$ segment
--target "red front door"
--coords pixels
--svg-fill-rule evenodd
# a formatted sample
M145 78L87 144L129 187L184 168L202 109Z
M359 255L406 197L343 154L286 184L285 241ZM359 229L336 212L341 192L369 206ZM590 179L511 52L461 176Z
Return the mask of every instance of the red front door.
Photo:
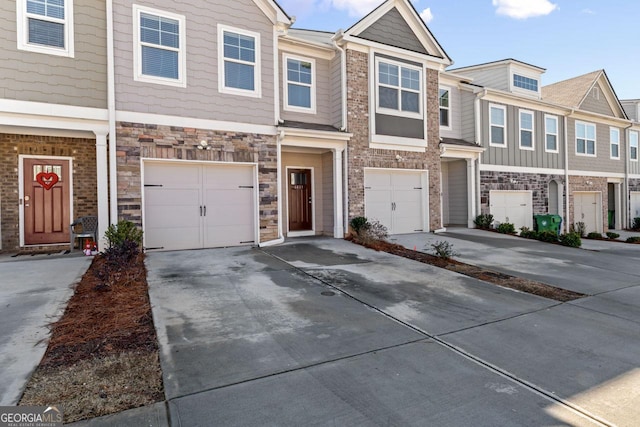
M25 245L39 245L69 242L70 204L69 160L63 159L48 159L26 158L23 160L24 182L24 197L23 201L24 215L24 233Z
M288 197L289 201L289 231L307 231L312 230L312 195L311 170L307 169L288 169L289 179Z

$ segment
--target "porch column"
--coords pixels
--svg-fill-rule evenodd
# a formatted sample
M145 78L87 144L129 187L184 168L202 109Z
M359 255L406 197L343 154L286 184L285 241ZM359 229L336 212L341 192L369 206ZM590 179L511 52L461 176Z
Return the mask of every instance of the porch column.
M477 209L476 211L477 202L476 204L477 199L476 170L476 162L475 158L466 158L467 168L467 186L469 194L468 195L468 222L467 226L473 229L474 225L474 220L477 215Z
M105 233L109 224L109 204L108 181L108 166L107 143L107 132L93 131L96 135L96 162L97 184L97 197L98 219L98 249L103 250L106 246Z
M334 157L333 169L334 187L334 238L344 238L344 229L343 225L344 217L343 192L343 149L333 149Z

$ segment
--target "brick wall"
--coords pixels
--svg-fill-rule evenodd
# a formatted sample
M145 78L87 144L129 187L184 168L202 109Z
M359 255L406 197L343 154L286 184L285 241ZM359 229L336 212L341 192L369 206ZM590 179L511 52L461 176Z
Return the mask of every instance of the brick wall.
M260 232L260 243L278 238L277 227L278 216L277 207L277 148L275 136L166 126L149 124L118 122L117 127L118 208L119 218L129 220L142 226L142 205L140 163L140 158L165 159L177 159L191 161L241 162L258 164ZM205 139L211 148L210 150L199 150L195 147Z
M369 148L370 137L369 120L369 71L368 54L348 49L346 54L347 68L347 93L348 131L353 134L348 146L347 154L349 168L348 173L349 192L348 213L349 219L364 215L364 168L387 168L429 170L429 206L430 230L442 228L440 202L440 166L439 133L438 78L438 71L428 70L426 77L427 105L428 147L425 153ZM396 160L397 155L401 157L401 161Z
M97 207L96 152L94 139L83 139L25 135L0 134L0 178L2 182L0 189L0 194L2 234L2 251L11 251L19 249L19 234L20 230L19 217L19 184L18 179L19 155L51 156L72 157L73 195L74 217L97 215ZM46 245L38 247L30 247L29 250L46 249Z
M569 224L574 224L582 219L574 218L574 200L573 193L577 191L592 192L600 192L602 195L602 218L603 222L601 230L608 231L608 181L606 177L570 176L569 181ZM587 230L591 232L595 230Z
M532 174L512 172L481 171L480 176L480 182L481 212L485 214L490 213L490 191L494 190L517 191L532 191L533 214L544 214L548 213L549 201L549 184L553 179L560 183L564 182L564 177L560 175L536 174ZM564 211L565 202L563 201L562 211Z

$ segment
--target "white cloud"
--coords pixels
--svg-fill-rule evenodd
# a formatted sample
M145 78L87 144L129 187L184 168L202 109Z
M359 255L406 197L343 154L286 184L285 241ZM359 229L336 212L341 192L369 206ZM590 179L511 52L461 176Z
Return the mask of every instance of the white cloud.
M370 12L380 5L381 1L379 0L325 0L324 3L329 6L339 10L346 10L350 16L356 17L360 17Z
M593 10L586 8L588 9L583 9L581 12L584 14L594 15L596 14Z
M420 14L420 16L426 24L428 24L432 21L434 17L432 12L430 8L425 8Z
M548 0L492 0L492 4L497 8L496 13L500 15L504 15L516 19L525 19L533 17L548 15L558 7L557 4L552 3Z

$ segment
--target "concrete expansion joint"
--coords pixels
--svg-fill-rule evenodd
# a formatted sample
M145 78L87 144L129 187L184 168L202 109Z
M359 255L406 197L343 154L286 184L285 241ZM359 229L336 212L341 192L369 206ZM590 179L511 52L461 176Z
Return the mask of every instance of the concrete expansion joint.
M321 278L319 278L304 270L273 254L263 251L263 253L289 265L294 269L305 275L322 283L328 287L335 290L351 299L360 303L386 317L422 335L435 343L478 365L514 383L551 402L556 403L561 405L573 413L592 422L597 425L612 427L616 425L600 417L573 403L558 396L554 393L549 391L489 362L484 360L449 342L420 328L399 319L343 290ZM560 306L565 303L558 303L526 314L530 314L538 311L542 311L552 307ZM487 323L492 323L501 322L508 319L502 319L497 321ZM405 343L398 346L406 345L412 343ZM415 342L426 341L422 339ZM525 314L512 317L519 317Z

